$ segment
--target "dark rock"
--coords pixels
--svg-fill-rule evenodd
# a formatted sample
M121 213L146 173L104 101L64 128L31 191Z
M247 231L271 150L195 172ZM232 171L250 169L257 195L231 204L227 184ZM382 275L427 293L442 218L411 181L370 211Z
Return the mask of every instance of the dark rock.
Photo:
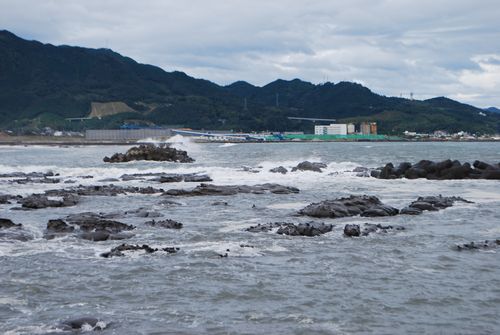
M161 183L170 183L181 182L184 180L184 176L179 174L170 174L166 175L163 175L159 177L158 181Z
M423 211L421 209L410 207L406 207L400 210L400 214L413 215L418 215L422 214Z
M458 201L462 202L471 203L471 202L460 197L445 197L441 196L436 196L418 197L418 199L410 204L409 206L402 209L401 214L417 215L422 213L424 211L435 211L453 206L454 203Z
M326 233L332 231L334 225L314 222L307 222L309 223L289 224L284 224L277 230L277 234L281 234L293 236L307 236L311 237L321 235Z
M369 169L365 167L358 167L354 168L352 172L359 173L361 173L369 171Z
M110 252L103 253L99 256L106 258L116 257L120 257L125 256L124 251L136 251L143 250L146 254L150 254L156 252L160 250L164 251L168 253L175 253L180 249L175 247L165 247L160 249L151 247L145 244L143 245L137 245L123 244L108 251Z
M346 224L344 228L344 235L350 237L357 237L361 235L361 230L359 225L355 224Z
M495 239L497 240L488 240L476 242L472 242L458 245L456 245L456 250L460 251L465 250L473 250L486 249L490 249L495 248L500 246L500 239Z
M151 211L145 208L138 208L140 209L132 210L124 212L124 215L130 215L138 217L147 218L153 218L162 217L163 215L162 213Z
M211 177L207 175L185 175L184 178L184 182L209 182L213 181Z
M43 178L57 176L60 174L54 174L54 172L50 171L45 173L41 172L31 172L29 173L17 172L2 174L0 174L0 178Z
M120 180L116 178L107 178L103 179L97 181L99 182L119 182Z
M161 193L165 190L151 187L126 187L116 186L111 184L109 185L104 185L80 186L67 189L55 190L50 190L45 192L45 195L50 196L62 196L74 194L82 196L116 196L120 194L125 194L129 193L136 194L150 194Z
M284 224L288 224L289 223L277 222L273 222L275 223L259 224L255 226L252 226L246 229L246 231L251 232L267 232L280 227Z
M165 174L163 173L159 172L161 173L144 173L128 174L124 174L119 178L123 181L140 180L144 180L146 176L147 177L159 177Z
M272 173L278 173L285 174L289 171L284 167L282 166L278 166L280 167L273 168L269 170Z
M214 195L224 196L235 195L239 193L244 193L261 194L268 193L283 194L300 193L297 188L275 184L264 184L251 186L243 185L221 185L205 184L203 183L191 190L176 189L172 189L165 192L164 195L177 196L216 196Z
M0 229L6 229L14 227L19 228L23 225L20 224L16 224L12 221L10 219L0 218Z
M101 323L97 318L89 317L81 317L83 318L79 318L65 321L61 323L63 330L81 330L88 331L88 329L84 329L86 325L92 327L92 330L104 330L105 326L105 323Z
M292 172L294 172L298 170L303 171L307 171L322 172L322 169L327 167L327 165L323 163L317 162L313 162L306 161L299 163L296 167L292 168Z
M228 206L228 202L221 201L217 201L210 204L213 206Z
M170 229L181 229L183 226L183 224L179 222L169 219L165 220L157 221L154 220L145 222L145 224L150 226L163 228Z
M186 151L178 150L166 144L162 144L157 146L149 144L144 144L129 149L125 154L119 153L114 154L111 158L107 157L104 158L104 162L117 163L141 160L160 161L168 161L184 163L190 163L195 161L192 158L188 156Z
M22 184L53 184L60 183L60 179L54 178L45 178L47 177L40 178L36 178L34 179L30 177L27 178L19 179L12 180L13 183Z
M20 199L19 202L22 206L22 208L27 209L38 209L50 207L67 207L74 206L78 203L79 199L77 196L70 194L61 195L61 199L53 200L55 199L49 199L46 195L42 194L34 194L27 197Z
M399 211L396 209L382 204L378 198L374 196L362 195L364 196L352 196L345 198L341 198L333 200L326 200L319 203L314 203L307 206L303 209L299 211L299 215L304 215L323 218L327 217L332 218L339 218L359 215L368 216L387 216L396 215Z
M21 196L17 196L5 194L0 194L0 204L11 204L11 200L18 200L22 198Z

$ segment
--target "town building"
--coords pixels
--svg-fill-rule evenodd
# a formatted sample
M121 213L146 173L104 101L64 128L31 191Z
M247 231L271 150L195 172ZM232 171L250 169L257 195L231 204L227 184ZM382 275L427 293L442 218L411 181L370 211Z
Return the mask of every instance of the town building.
M332 124L328 125L316 125L315 128L315 135L347 135L348 131L348 125L346 124Z

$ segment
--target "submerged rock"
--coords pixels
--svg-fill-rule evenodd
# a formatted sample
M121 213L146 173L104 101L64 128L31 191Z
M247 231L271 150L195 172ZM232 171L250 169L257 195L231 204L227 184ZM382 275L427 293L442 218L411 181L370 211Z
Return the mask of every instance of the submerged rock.
M79 185L79 186L66 189L54 190L45 191L45 195L50 196L63 196L67 195L92 196L116 196L120 194L125 194L129 193L134 194L150 194L161 193L165 191L162 189L158 189L151 187L124 187L111 184L107 185L97 185L85 186Z
M187 152L173 148L166 144L157 145L148 144L144 144L129 149L125 154L119 153L114 154L111 158L107 157L103 158L104 162L117 163L141 160L158 161L167 161L185 163L191 163L195 160L188 156Z
M292 172L294 172L298 170L303 171L323 172L322 171L322 169L327 167L327 165L323 163L319 162L313 162L306 161L299 163L297 166L292 168Z
M27 232L22 229L22 224L15 224L11 219L0 218L0 237L1 239L21 241L28 241L34 238L31 234Z
M150 254L159 251L164 251L168 253L176 253L181 248L173 247L153 248L146 244L142 245L137 245L123 244L114 248L113 248L108 252L103 253L99 256L106 258L116 257L120 257L125 256L124 252L129 251L138 251L143 250L146 254Z
M11 200L18 200L22 198L22 196L18 196L6 194L0 194L0 204L11 204Z
M364 216L391 216L396 215L400 212L398 209L385 205L375 196L366 196L368 195L356 196L353 195L349 197L332 200L327 200L317 203L313 203L300 210L298 214L315 217L324 218L339 218L359 215Z
M150 226L163 228L170 229L181 229L183 226L183 224L179 222L169 219L165 220L157 221L154 220L145 222L145 224Z
M297 188L275 184L264 184L251 186L243 185L221 185L205 184L203 183L191 190L177 189L172 189L165 192L164 195L177 196L217 196L215 195L224 196L235 195L239 193L243 193L262 194L266 193L283 194L300 193Z
M346 224L344 228L344 235L350 237L356 237L361 235L361 232L360 225L356 224Z
M456 245L456 250L460 251L465 250L473 250L486 249L490 249L500 247L500 239L495 239L497 240L488 240L476 242L472 242L463 244Z
M92 317L83 317L64 321L61 323L61 328L64 330L69 330L73 331L77 330L84 331L99 330L103 330L107 327L106 322L100 321L96 318Z

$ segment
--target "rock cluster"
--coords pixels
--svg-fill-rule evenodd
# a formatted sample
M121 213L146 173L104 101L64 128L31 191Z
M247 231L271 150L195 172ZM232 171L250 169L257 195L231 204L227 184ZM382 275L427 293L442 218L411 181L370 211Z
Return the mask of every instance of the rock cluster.
M437 180L460 179L500 179L500 164L488 164L484 162L476 160L472 165L469 163L461 163L456 160L453 161L449 159L440 162L436 162L428 160L422 160L415 164L407 162L400 163L396 168L391 162L385 165L386 166L371 171L371 176L380 179L394 179L401 178L414 179L423 178Z
M157 221L154 220L145 222L145 224L150 226L155 227L170 229L181 229L183 226L183 224L179 222L169 219L165 220Z
M123 239L132 237L134 235L125 233L123 231L129 231L134 229L134 226L125 224L120 222L101 218L98 214L93 215L89 215L89 213L85 213L80 216L78 215L73 215L66 218L66 221L61 219L51 220L48 221L44 236L47 239L51 239L55 237L65 235L70 233L79 238L92 241L103 241L111 239Z
M10 240L25 241L32 240L33 236L27 232L22 229L22 224L15 224L11 219L0 218L0 238Z
M465 250L473 250L486 249L490 249L498 247L500 247L500 239L495 239L497 240L488 240L476 242L472 242L458 245L456 246L456 250L460 251Z
M146 254L150 254L159 251L164 251L168 253L175 253L180 249L176 247L153 248L148 245L144 244L145 245L139 245L123 244L111 249L109 252L102 253L100 256L106 258L116 257L120 257L125 256L124 251L136 251L143 250Z
M165 192L164 195L177 196L226 196L235 195L239 193L243 193L262 194L266 193L283 194L299 193L299 189L293 187L276 184L263 184L251 186L245 185L216 185L203 183L191 190L177 189L172 189Z
M59 196L59 199L50 199L48 195L42 194L33 194L19 200L19 202L22 206L23 209L38 209L52 207L66 207L75 206L79 200L78 196L71 194L66 194Z
M278 166L280 167L273 168L268 171L272 173L278 173L285 174L289 171L284 167L282 166Z
M309 222L296 224L287 222L273 222L275 223L260 224L247 228L246 231L251 232L267 232L272 230L278 228L276 232L277 234L293 236L309 236L309 237L321 235L326 233L332 231L334 225L315 222Z
M450 207L457 201L471 203L471 202L460 197L444 197L440 195L438 196L434 196L420 197L409 205L401 210L399 214L418 215L425 211L436 211Z
M298 170L301 171L305 171L322 172L322 169L327 167L327 165L323 163L319 162L313 162L306 161L299 163L297 166L292 168L292 172L294 172Z
M365 223L363 229L361 229L361 226L357 224L349 224L345 225L344 230L344 235L348 237L352 237L367 236L371 233L378 232L386 232L389 230L403 230L406 228L402 227L384 226L380 224L375 224Z
M72 187L67 189L51 190L45 192L45 195L50 196L63 196L71 194L82 196L116 196L120 194L125 194L129 193L138 194L150 194L161 193L165 190L151 187L126 187L118 186L111 184L109 185L97 185Z
M384 205L377 197L364 195L360 196L352 195L348 197L331 200L327 200L317 203L312 203L299 211L299 215L304 215L321 218L339 218L359 215L367 217L394 216L398 214L399 210L390 206Z
M21 196L18 196L6 194L0 194L0 204L11 204L11 200L18 200L22 198Z
M173 148L166 144L157 145L148 144L144 144L129 149L125 154L121 153L117 153L110 157L105 157L103 162L117 163L142 160L155 161L167 161L185 163L191 163L195 160L188 156L187 152Z

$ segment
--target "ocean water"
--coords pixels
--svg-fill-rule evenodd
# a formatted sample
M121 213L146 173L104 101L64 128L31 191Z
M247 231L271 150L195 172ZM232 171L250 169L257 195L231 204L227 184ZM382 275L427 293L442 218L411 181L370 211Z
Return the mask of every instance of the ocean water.
M85 316L97 317L108 325L102 334L500 334L500 248L486 251L459 252L453 249L456 244L500 237L500 183L492 180L431 181L425 180L381 180L358 177L351 171L357 166L376 167L389 162L452 159L471 162L477 159L489 162L500 162L499 143L337 143L197 144L177 136L174 145L187 151L197 161L192 164L149 162L107 164L102 161L103 156L125 151L129 146L88 146L82 147L0 146L0 173L54 171L63 180L75 180L77 184L14 184L0 177L0 193L23 195L76 185L104 185L99 180L118 177L125 173L163 172L168 173L207 173L219 185L238 184L252 185L271 182L298 187L300 194L241 194L229 197L175 197L178 206L165 206L160 203L168 197L157 195L122 195L115 197L83 197L78 206L24 211L11 210L18 205L0 205L0 216L22 224L35 238L27 243L0 239L0 334L49 334L62 332L57 325L64 320ZM430 195L460 196L475 203L458 203L450 208L417 216L402 215L386 218L351 218L314 220L334 224L334 231L318 237L291 237L270 233L251 233L244 230L254 224L280 221L307 222L310 218L296 216L297 211L310 203L351 195L376 195L386 204L402 208L418 197ZM95 242L81 240L70 236L48 240L42 238L47 221L82 212L114 212L142 208L160 212L164 217L182 222L185 226L179 231L144 226L148 218L128 217L117 220L137 226L131 240ZM181 248L177 254L157 253L146 255L140 253L107 259L98 256L123 242L161 247L174 246ZM354 238L343 238L342 228L348 223L377 223L404 226L405 230ZM328 166L323 173L297 172L284 175L270 173L268 169L282 165L289 168L304 160L325 162ZM114 182L122 186L152 186L166 189L195 187L193 183L162 184L145 181ZM226 201L228 206L213 206L214 201Z

